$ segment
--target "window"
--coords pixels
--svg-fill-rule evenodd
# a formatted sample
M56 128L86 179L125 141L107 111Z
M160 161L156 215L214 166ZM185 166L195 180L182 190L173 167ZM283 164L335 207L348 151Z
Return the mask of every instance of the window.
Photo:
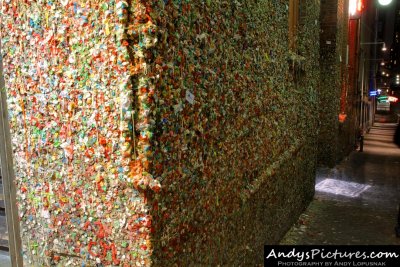
M296 49L297 42L297 34L299 18L299 0L289 0L289 23L288 27L289 31L289 47L292 51Z

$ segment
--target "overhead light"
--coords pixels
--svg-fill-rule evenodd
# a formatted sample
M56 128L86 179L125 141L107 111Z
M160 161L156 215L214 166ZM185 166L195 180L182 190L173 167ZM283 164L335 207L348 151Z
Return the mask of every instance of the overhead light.
M389 74L386 74L387 77L389 77Z
M387 49L385 43L383 43L382 51L386 51Z
M385 64L385 62L381 62L381 66L384 66Z
M382 71L382 75L385 75L385 73L386 72Z
M391 0L378 0L379 4L383 6L385 6L391 3L393 1Z

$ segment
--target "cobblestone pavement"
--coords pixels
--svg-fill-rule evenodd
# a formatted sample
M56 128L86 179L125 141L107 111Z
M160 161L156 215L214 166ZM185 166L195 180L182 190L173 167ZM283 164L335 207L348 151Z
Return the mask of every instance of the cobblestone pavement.
M354 151L342 162L333 169L321 169L317 172L315 197L307 209L300 217L298 221L286 235L280 244L317 245L325 244L338 245L400 245L400 238L396 238L394 228L397 223L397 217L400 200L400 149L392 142L396 123L382 123L376 122L365 138L364 152Z

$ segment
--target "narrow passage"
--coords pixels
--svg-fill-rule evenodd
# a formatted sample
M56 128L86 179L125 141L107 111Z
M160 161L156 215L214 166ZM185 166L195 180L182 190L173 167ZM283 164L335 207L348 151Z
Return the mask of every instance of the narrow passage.
M317 173L315 198L304 213L300 217L298 221L286 235L280 244L317 245L329 244L334 245L400 245L400 238L396 238L394 228L397 222L397 214L400 201L400 149L393 142L393 136L396 127L396 123L386 123L376 122L369 132L365 137L364 152L354 151L342 162L333 169L319 169Z

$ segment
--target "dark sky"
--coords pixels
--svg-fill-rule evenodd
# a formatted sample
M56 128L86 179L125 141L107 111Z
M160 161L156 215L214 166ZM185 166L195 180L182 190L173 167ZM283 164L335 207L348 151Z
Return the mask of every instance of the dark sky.
M380 39L385 42L388 48L390 48L393 40L393 36L395 19L396 11L398 12L400 5L400 0L393 0L392 3L387 6L381 6L377 5L379 16L378 30L379 34L378 35L378 39Z

